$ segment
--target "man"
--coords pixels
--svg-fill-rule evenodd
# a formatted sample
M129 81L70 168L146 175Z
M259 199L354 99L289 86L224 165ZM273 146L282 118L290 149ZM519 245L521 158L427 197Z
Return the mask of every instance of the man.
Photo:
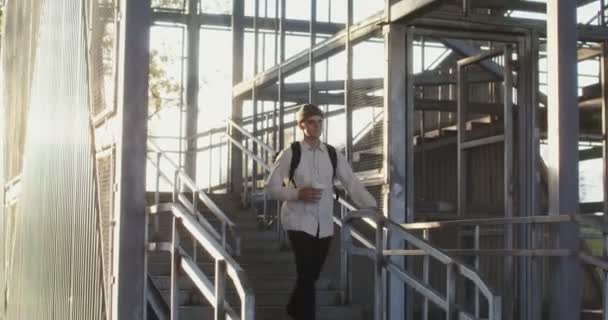
M323 126L323 113L316 105L306 104L299 109L296 116L299 129L304 133L304 139L291 145L280 153L272 168L266 187L267 192L275 199L284 201L281 212L283 228L287 231L296 260L297 280L287 307L287 312L294 320L315 320L315 284L318 279L329 248L331 237L334 231L333 224L333 194L334 178L339 179L355 203L360 208L377 208L376 201L354 174L345 157L331 146L320 142Z

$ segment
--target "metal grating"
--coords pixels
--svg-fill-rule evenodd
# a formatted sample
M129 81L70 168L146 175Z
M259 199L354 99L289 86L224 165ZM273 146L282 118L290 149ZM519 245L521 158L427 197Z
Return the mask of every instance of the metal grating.
M89 35L89 70L92 116L98 121L108 115L115 111L115 94L116 90L115 81L117 39L116 8L116 3L112 0L93 0L90 4L88 23Z
M115 153L113 148L110 150L98 153L96 164L98 201L99 215L99 225L101 233L101 244L103 268L103 280L105 288L105 292L111 292L113 270L112 265L113 231L112 222L113 218L114 198L115 168ZM106 298L107 305L111 305L111 295L107 293Z

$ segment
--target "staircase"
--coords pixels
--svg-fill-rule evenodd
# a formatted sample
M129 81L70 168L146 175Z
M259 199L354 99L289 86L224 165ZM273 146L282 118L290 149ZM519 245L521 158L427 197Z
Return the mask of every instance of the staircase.
M291 319L286 315L285 308L295 281L296 269L294 258L290 248L280 248L275 230L263 229L253 211L241 208L240 196L228 194L209 195L221 210L238 225L236 231L241 238L241 255L235 258L245 271L255 292L255 319L264 320L274 320ZM337 289L337 282L325 272L317 284L317 320L354 320L363 319L362 309L355 306L340 306L340 293ZM213 319L213 309L186 276L180 276L180 319ZM168 253L158 252L151 252L149 256L149 274L168 305L170 299L170 283L171 265ZM171 218L169 214L161 215L159 233L154 237L164 242L171 238ZM213 275L214 263L198 248L197 253L199 267L208 275ZM226 292L227 301L238 313L240 304L236 290L228 280ZM215 227L219 228L219 222L201 203L199 207L202 215ZM192 243L187 239L182 239L181 246L189 252L192 248ZM161 196L161 202L170 200L170 194ZM150 228L152 236L153 227L151 223Z

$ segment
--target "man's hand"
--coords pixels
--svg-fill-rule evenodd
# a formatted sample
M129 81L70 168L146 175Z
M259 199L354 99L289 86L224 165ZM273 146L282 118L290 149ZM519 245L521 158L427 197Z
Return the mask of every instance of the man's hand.
M302 188L298 189L298 200L308 202L318 202L321 198L322 194L322 190L321 189L309 188Z

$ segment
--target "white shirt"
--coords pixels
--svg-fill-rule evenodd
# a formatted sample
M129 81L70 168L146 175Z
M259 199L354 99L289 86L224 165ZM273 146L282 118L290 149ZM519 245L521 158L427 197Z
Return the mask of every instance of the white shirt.
M284 201L281 212L282 224L285 230L303 231L313 236L317 236L317 229L319 238L327 237L333 235L334 230L333 225L333 168L326 146L322 143L316 148L309 146L305 141L301 141L301 156L299 164L294 173L293 181L298 188L313 187L323 189L321 200L315 203L311 202L298 201L298 190L288 181L292 152L290 147L283 150L272 167L266 186L266 190L274 199ZM353 172L349 164L340 152L337 152L337 159L336 178L340 181L355 203L360 208L376 208L377 204L374 198L365 188Z

